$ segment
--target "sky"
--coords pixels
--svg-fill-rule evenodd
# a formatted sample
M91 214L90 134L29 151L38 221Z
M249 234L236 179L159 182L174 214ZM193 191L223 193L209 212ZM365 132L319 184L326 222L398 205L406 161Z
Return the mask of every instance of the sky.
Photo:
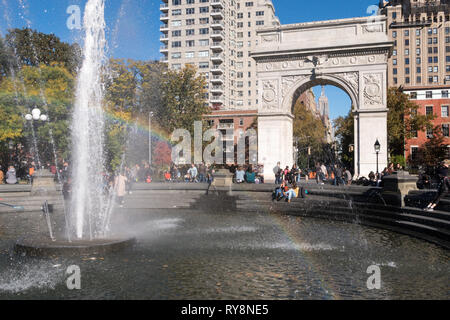
M159 41L160 9L161 0L106 0L105 14L108 42L108 54L116 58L130 58L139 60L160 59L159 49L161 44ZM82 37L79 29L69 30L66 23L70 16L67 11L70 6L79 6L82 12L87 0L0 0L0 35L4 35L9 28L15 28L30 27L44 33L53 33L64 41L82 43ZM375 0L318 0L314 1L306 0L273 0L276 13L282 24L334 19L369 16L368 7L379 2ZM325 90L330 102L330 118L333 119L339 116L347 114L351 106L350 99L346 93L334 86L326 86ZM313 89L318 98L320 95L320 86Z

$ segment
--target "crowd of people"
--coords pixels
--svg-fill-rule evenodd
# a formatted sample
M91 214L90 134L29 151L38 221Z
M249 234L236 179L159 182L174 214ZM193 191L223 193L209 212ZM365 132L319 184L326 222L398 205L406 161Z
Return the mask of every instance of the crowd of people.
M326 165L321 162L317 162L313 170L301 170L295 163L290 169L288 165L283 169L278 162L276 167L273 170L276 184L281 184L284 180L290 184L294 182L298 184L303 179L307 182L310 180L315 181L319 184L324 185L327 181L334 185L348 185L352 183L352 175L349 169L344 168L338 164L332 165Z

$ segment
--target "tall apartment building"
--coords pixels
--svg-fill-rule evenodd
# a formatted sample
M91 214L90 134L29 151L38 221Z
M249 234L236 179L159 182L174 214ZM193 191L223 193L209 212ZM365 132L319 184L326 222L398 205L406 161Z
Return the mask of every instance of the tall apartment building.
M249 52L257 45L256 32L258 28L276 25L280 25L271 0L163 0L161 7L161 40L163 44L160 51L164 56L161 60L167 63L171 69L179 69L188 64L194 64L206 78L208 82L208 98L212 110L223 111L242 111L257 110L257 82L255 62L249 56Z
M448 93L450 89L450 0L392 0L388 2L381 0L380 5L383 14L387 16L388 32L390 38L394 43L393 54L388 63L388 85L394 87L402 87L404 92L420 106L418 112L422 114L433 114L437 117L433 122L433 126L440 126L445 138L445 144L450 145L449 129L450 121L448 108L450 104ZM418 150L432 135L431 130L424 132L417 132L413 138L405 141L405 157L414 157Z
M450 82L450 0L392 0L383 4L382 12L387 16L388 32L390 37L394 42L393 55L389 62L389 69L388 86L427 86L444 85Z

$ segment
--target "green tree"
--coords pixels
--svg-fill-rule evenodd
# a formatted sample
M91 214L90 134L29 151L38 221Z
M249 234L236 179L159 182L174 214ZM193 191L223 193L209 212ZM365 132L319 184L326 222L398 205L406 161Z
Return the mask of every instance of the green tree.
M335 133L335 137L337 141L338 149L342 163L348 168L352 168L354 161L354 119L353 112L349 111L348 115L345 117L341 116L334 120Z
M400 155L404 154L405 139L409 139L412 138L415 131L422 131L431 125L432 116L422 115L417 112L419 106L409 99L408 95L403 93L400 88L389 88L387 96L388 120L387 119L388 133L388 146L391 156Z
M311 111L307 109L303 103L299 100L295 103L294 110L293 136L299 150L298 155L298 161L300 166L304 168L307 167L308 159L308 147L310 150L311 155L309 156L311 160L310 165L317 159L322 158L324 149L326 128L325 127L320 119L315 117Z
M62 63L73 75L76 71L81 61L81 50L78 44L71 45L61 41L58 37L53 34L45 34L28 28L20 29L16 29L9 30L9 32L6 36L7 46L12 49L16 56L20 65L27 66L37 66L41 64L44 64L48 66L55 62Z
M162 98L162 104L152 104L155 111L155 118L158 119L160 125L166 132L171 133L176 129L182 128L188 130L193 134L193 127L194 121L201 121L204 115L209 113L210 109L205 99L206 91L206 82L203 76L198 76L196 68L188 64L186 67L179 71L173 70L169 70L163 75L162 90L161 94Z
M27 143L31 151L31 128L25 128L24 114L28 113L36 106L44 113L49 116L50 121L44 124L38 122L34 124L38 145L38 150L43 161L49 162L53 162L54 157L53 152L53 145L59 158L67 158L69 155L69 121L72 105L73 97L74 77L64 67L57 65L47 66L43 65L39 67L24 66L13 80L10 76L0 83L0 91L3 97L0 108L4 109L6 113L1 113L2 117L4 114L10 121L14 121L15 125L11 124L5 125L16 131L16 138L28 138ZM26 137L18 132L26 132Z
M432 167L437 165L440 162L446 159L448 155L448 148L445 143L445 138L443 135L440 126L433 127L433 136L424 143L424 145L419 148L415 158L413 160L410 154L408 161L413 167L424 166Z
M0 37L0 82L6 77L11 75L11 70L16 69L17 69L14 62L14 56L11 50L5 43L4 39Z

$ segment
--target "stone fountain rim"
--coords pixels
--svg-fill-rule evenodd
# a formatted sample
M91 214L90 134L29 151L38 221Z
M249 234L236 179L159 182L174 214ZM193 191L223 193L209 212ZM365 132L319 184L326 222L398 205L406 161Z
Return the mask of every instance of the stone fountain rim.
M49 239L25 239L17 241L14 247L14 252L21 255L37 257L65 256L69 255L102 254L115 252L124 250L133 246L136 242L136 238L112 238L110 239L97 239L92 241L86 240L75 240L71 242L67 241L52 241Z

